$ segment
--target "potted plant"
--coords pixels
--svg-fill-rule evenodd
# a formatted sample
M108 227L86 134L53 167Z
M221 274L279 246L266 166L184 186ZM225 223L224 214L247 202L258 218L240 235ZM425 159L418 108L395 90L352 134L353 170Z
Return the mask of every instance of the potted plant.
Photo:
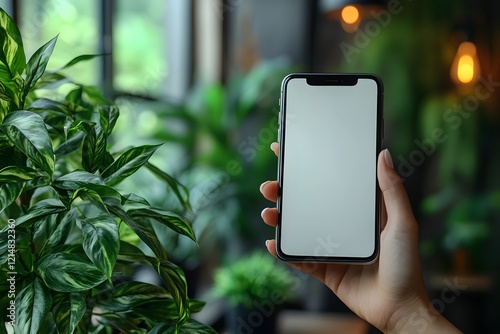
M218 269L214 277L214 295L226 299L229 305L233 308L226 321L230 333L275 333L275 323L277 311L282 304L290 298L294 281L288 270L281 263L277 263L269 254L257 251L252 254L242 258Z
M190 314L201 309L204 303L188 298L186 281L182 270L170 261L155 232L155 226L164 226L197 242L192 227L185 215L190 209L187 189L162 170L147 162L160 145L133 147L122 152L114 152L109 139L119 115L117 105L102 96L98 88L81 85L64 76L60 71L94 57L90 55L78 56L58 71L45 71L56 42L57 36L37 50L27 62L19 29L8 15L0 8L0 306L2 310L0 333L6 333L5 322L13 325L16 333L215 333L211 328L190 318ZM177 196L182 210L152 207L146 199L133 194L121 194L117 185L144 166L168 185ZM130 280L137 264L147 265L153 268L164 283L163 287ZM71 90L61 99L53 98L56 87L67 85Z

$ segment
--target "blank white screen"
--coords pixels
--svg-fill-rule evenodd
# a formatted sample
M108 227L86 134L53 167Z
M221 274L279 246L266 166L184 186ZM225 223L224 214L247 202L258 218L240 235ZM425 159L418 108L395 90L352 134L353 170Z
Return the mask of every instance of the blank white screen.
M373 254L375 246L375 234L377 103L377 83L370 79L358 79L356 86L310 86L304 78L293 78L288 83L286 89L285 139L282 192L281 249L285 254L292 256L314 256L367 257Z

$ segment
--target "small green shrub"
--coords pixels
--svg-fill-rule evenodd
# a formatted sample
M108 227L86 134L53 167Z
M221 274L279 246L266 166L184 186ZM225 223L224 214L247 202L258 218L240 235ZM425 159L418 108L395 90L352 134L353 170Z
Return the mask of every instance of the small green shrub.
M293 285L293 280L289 272L282 264L278 262L269 254L258 251L248 256L240 259L217 270L215 276L214 295L225 298L232 306L242 306L248 309L252 309L256 303L259 304L263 301L269 301L278 304L282 303L291 297L291 289Z

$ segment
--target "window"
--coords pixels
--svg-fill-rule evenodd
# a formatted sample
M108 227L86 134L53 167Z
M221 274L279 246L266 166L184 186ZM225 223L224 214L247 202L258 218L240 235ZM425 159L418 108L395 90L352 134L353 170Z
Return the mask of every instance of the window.
M0 6L11 14L15 12L24 40L27 58L39 47L55 36L59 34L58 41L48 68L53 69L63 65L74 57L83 54L109 53L108 61L104 58L82 63L66 72L70 78L75 77L80 83L113 88L107 93L114 95L133 95L144 96L154 99L166 99L180 103L186 95L191 77L191 35L191 0L150 0L146 1L116 0L46 0L42 1L20 0L0 0ZM107 28L111 27L109 36L104 34Z
M190 5L188 0L150 0L146 2L123 0L117 0L114 24L114 62L115 66L114 85L116 90L140 95L168 97L173 100L181 100L184 96L190 76L189 71L190 66L189 51L191 47L189 43L190 37Z
M60 67L76 56L83 54L94 54L99 53L99 1L95 0L80 1L76 0L48 0L44 1L20 1L19 12L19 24L23 39L26 56L31 56L39 47L57 35L59 35L57 44L47 68L52 69ZM77 78L79 83L95 85L99 83L99 61L82 63L66 72L68 76Z

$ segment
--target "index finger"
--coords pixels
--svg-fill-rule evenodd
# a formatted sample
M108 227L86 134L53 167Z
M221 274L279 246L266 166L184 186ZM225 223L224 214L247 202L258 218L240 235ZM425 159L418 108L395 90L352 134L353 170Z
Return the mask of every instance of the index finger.
M271 148L274 152L277 157L279 153L279 144L277 142L273 142L270 147L271 147Z

